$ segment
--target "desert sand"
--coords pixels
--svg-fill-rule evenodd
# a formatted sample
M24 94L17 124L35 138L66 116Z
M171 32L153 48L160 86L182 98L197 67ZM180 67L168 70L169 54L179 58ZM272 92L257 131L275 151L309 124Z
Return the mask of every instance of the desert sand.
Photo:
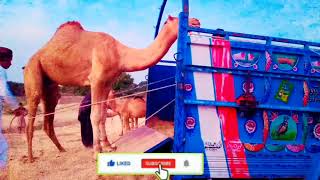
M82 97L63 97L59 102L55 116L54 126L57 137L67 152L60 153L42 129L42 117L38 117L35 122L35 129L33 141L33 150L36 161L30 164L27 160L27 150L26 135L17 133L15 120L10 130L9 128L9 124L14 115L4 114L3 119L4 134L8 141L9 147L9 157L8 166L4 172L0 172L0 179L19 180L32 180L36 179L55 180L59 180L78 179L82 180L105 179L156 179L156 176L98 176L96 173L96 163L92 157L92 149L85 148L81 143L80 128L80 124L77 119L78 113L78 108ZM107 133L110 141L113 142L117 141L120 137L121 126L119 117L117 115L116 117L107 119L106 124ZM155 118L154 118L148 122L148 126L155 129L168 136L173 137L173 122L161 121ZM145 118L139 118L139 125L141 126L145 125Z

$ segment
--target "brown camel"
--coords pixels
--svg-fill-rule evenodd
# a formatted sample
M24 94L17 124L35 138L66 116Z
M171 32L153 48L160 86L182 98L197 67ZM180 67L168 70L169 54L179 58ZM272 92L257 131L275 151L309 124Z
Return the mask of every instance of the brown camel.
M146 113L146 103L144 99L139 97L132 97L126 98L116 97L114 91L111 90L108 97L109 101L108 105L111 109L113 111L119 115L122 125L122 130L120 134L120 136L121 136L129 130L131 129L130 122L131 119L132 128L137 128L138 126L138 118L140 118L145 117Z
M106 112L106 101L113 82L121 73L144 70L158 63L177 39L178 31L178 18L169 16L157 38L147 47L143 49L137 49L128 47L117 40L108 34L101 32L95 32L84 30L80 23L76 22L68 22L61 25L49 41L31 57L24 70L24 82L29 114L28 115L27 135L28 147L28 157L30 162L33 162L32 141L34 129L34 122L38 106L41 100L43 102L45 113L53 113L44 117L44 130L59 150L61 152L66 151L60 144L55 134L53 122L55 108L58 102L58 85L62 85L85 86L90 85L91 89L92 103L91 119L93 130L93 140L94 158L96 158L96 154L102 151L114 151L116 147L112 147L106 135L105 126ZM189 21L189 25L195 27L200 27L200 22L192 17Z
M143 99L139 97L135 98L130 98L126 108L129 113L129 118L132 119L132 128L134 129L138 128L138 118L142 118L146 116L146 101Z
M120 135L121 136L129 130L130 130L129 121L129 114L126 110L125 112L125 107L128 101L128 98L126 98L116 97L114 92L115 91L111 90L108 97L109 101L107 105L111 110L119 115L121 121L121 125L122 129Z

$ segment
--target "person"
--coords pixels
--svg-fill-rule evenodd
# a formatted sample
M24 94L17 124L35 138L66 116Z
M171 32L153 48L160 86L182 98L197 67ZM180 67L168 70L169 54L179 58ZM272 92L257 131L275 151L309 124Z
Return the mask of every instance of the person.
M93 144L93 135L92 126L90 118L91 110L91 94L92 93L88 92L83 99L80 104L80 106L78 116L78 120L80 121L81 131L81 136L82 142L85 147L91 147Z
M8 69L11 65L13 54L12 50L8 48L4 47L0 47L0 170L5 168L7 163L8 144L3 134L2 133L2 114L4 103L7 103L14 112L15 113L16 113L19 106L18 100L17 99L12 93L7 83L7 78L6 69Z
M20 134L23 132L25 133L26 122L25 121L25 117L28 113L27 109L23 107L23 104L21 103L19 103L19 107L16 111L14 118L11 120L10 127L11 128L12 121L13 121L16 116L18 119L18 130Z

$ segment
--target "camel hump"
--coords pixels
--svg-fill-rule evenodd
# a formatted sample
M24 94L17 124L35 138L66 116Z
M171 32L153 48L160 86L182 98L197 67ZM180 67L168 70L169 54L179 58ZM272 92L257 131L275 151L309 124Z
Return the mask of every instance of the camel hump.
M59 26L58 30L62 29L63 28L70 27L77 28L81 30L85 30L84 29L80 23L81 22L75 21L69 21Z

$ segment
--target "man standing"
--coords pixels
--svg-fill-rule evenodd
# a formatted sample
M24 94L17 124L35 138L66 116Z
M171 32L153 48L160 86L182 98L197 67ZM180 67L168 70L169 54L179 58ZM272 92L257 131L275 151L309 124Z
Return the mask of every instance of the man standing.
M80 121L81 129L81 136L82 142L85 147L91 147L93 144L93 134L91 122L90 118L91 110L91 94L89 91L81 102L78 115L78 120Z
M11 108L15 113L18 108L19 104L16 98L12 93L7 83L7 79L6 70L7 69L11 66L11 63L13 55L12 50L9 49L4 47L0 47L0 170L6 167L7 162L8 146L7 142L3 134L2 133L2 115L3 107L5 102L8 103Z

